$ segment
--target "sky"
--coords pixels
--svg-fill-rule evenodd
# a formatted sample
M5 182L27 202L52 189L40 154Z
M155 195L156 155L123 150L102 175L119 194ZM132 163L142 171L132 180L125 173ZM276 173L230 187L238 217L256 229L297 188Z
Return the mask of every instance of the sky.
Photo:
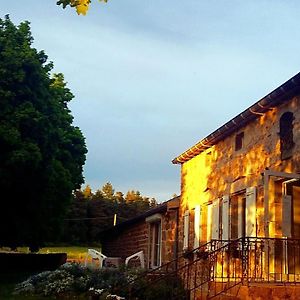
M9 14L15 25L25 20L30 21L35 47L39 50L44 50L55 66L54 71L63 73L68 84L75 97L70 105L75 125L80 127L86 139L88 151L84 172L86 182L95 190L100 188L107 182L111 182L117 191L139 190L143 196L155 197L159 202L170 199L174 193L180 194L180 166L170 163L174 158L300 71L300 2L291 0L254 0L248 1L232 0L180 0L111 0L106 4L93 0L87 16L78 16L73 9L63 9L55 4L56 0L0 0L0 19Z

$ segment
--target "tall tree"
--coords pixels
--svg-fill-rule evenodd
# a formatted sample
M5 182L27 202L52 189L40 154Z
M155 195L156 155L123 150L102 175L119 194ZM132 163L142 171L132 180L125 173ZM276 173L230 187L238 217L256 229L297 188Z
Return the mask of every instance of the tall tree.
M82 172L82 167L85 161L86 148L84 138L79 128L72 125L73 119L67 103L74 97L66 85L62 74L51 76L52 63L47 63L47 57L43 51L38 52L32 45L33 40L28 22L24 22L16 27L6 15L5 19L0 19L0 183L2 206L0 213L0 245L14 246L27 244L33 249L38 247L44 241L53 239L59 232L64 215L72 194L72 190L79 188L83 181Z

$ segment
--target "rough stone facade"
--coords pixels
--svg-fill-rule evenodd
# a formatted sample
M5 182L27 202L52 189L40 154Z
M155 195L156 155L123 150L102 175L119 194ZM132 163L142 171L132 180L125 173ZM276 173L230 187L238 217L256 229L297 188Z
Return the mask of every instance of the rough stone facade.
M257 187L256 209L257 227L257 236L264 236L264 179L262 175L266 168L277 172L296 173L300 173L300 96L294 96L286 103L274 108L232 134L188 161L182 164L181 169L181 195L179 237L179 249L183 248L183 227L184 211L190 210L189 248L193 250L194 236L194 210L197 204L203 206L201 242L207 241L207 206L216 199L220 199L227 195L229 196L244 190L249 187ZM291 158L282 160L281 157L279 131L280 117L286 112L292 112L294 116L293 126L294 140L294 145ZM240 131L244 133L243 145L242 149L235 151L235 137ZM281 225L275 225L275 219L271 219L270 226L273 227L274 236L281 236ZM274 216L281 214L280 205L276 205L277 212L274 212ZM275 209L275 199L270 199L271 204Z
M187 282L187 286L191 293L191 298L204 299L211 293L218 294L217 299L299 299L300 281L300 73L274 91L174 159L172 163L181 164L181 198L179 210L178 246L179 254L185 256L189 267L181 271L180 275ZM208 266L200 265L199 256L205 256ZM207 268L209 276L204 276L202 271ZM237 288L232 288L236 280Z

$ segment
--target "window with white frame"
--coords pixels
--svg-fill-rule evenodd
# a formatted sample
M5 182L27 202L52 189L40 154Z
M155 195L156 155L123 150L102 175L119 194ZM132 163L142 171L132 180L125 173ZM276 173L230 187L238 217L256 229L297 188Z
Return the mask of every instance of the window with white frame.
M160 214L156 214L146 219L146 222L149 223L149 267L151 268L155 268L160 266L161 264L161 257L162 235L161 216Z

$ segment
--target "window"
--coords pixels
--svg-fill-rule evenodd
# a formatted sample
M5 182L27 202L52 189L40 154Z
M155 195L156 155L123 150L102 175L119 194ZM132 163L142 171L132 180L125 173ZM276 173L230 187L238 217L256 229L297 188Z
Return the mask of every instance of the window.
M237 134L235 138L235 151L241 150L243 148L244 132L241 132Z
M146 218L146 222L149 223L149 267L151 268L155 268L160 266L161 264L161 240L162 232L161 234L162 229L161 224L161 216L160 214L156 214Z
M152 268L159 267L161 264L161 222L152 222L154 223L150 223L150 267Z
M245 193L241 192L230 197L230 239L239 239L237 238L245 237L245 224L246 220L245 219L246 205L245 200L246 202Z
M286 112L281 116L280 121L280 134L279 132L280 138L280 143L281 159L284 160L290 158L292 155L292 150L294 145L293 136L293 122L294 118L293 113L289 112Z

